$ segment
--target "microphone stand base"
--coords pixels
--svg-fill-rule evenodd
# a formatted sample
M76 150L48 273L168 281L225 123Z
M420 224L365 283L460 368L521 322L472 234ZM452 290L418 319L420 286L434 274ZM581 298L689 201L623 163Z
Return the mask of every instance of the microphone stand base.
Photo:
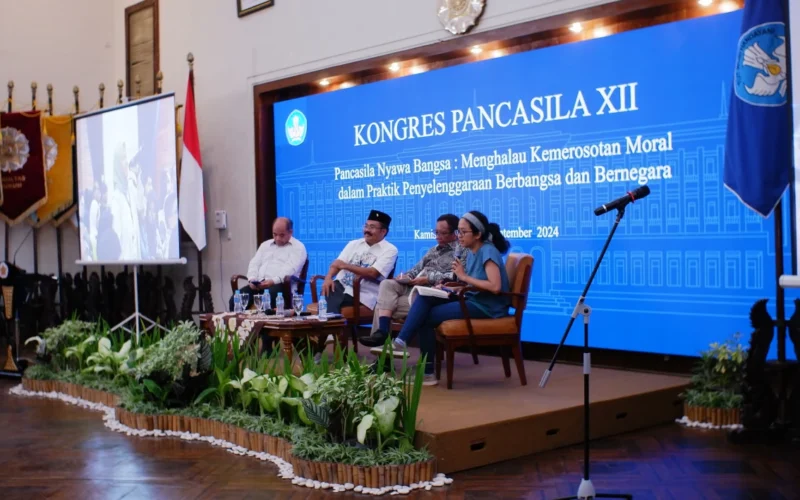
M592 499L596 497L596 492L592 482L590 479L582 479L578 489L577 496L578 499Z
M597 498L615 498L632 500L633 496L629 494L605 494L603 493L597 494L592 482L590 479L582 479L576 496L562 498L556 500L591 500Z

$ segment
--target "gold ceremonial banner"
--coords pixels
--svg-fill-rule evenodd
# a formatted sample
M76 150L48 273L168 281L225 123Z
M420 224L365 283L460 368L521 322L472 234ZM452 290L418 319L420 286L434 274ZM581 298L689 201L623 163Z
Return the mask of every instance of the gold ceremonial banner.
M42 226L71 206L74 202L72 148L72 116L48 116L43 119L44 142L47 186L47 201L31 217L32 224L37 228Z
M2 113L2 146L0 150L0 176L2 180L4 199L0 211L0 218L9 225L15 225L23 221L33 212L45 203L47 196L47 189L42 126L42 114L41 111Z

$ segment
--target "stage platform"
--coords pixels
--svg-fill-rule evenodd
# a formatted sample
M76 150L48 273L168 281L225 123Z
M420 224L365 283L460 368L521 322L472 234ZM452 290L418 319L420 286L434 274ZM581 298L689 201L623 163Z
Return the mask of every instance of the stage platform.
M505 378L500 357L479 356L480 365L474 365L469 354L456 353L453 390L446 390L444 365L439 387L424 387L419 410L419 444L426 444L434 455L439 458L438 470L447 474L583 442L583 379L581 366L557 364L545 388L539 388L538 384L548 363L525 361L528 386L521 386L512 360L512 378ZM591 375L591 430L593 438L604 437L673 421L682 415L682 405L677 396L688 386L689 377L598 368L593 368Z

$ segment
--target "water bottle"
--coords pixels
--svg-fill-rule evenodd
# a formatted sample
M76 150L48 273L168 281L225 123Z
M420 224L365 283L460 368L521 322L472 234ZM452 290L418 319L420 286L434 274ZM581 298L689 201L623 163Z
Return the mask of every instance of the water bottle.
M234 295L233 304L234 305L233 310L234 313L240 313L243 311L242 304L242 300L239 289L238 291L237 289Z
M318 317L319 321L327 321L327 303L326 296L322 295L319 299L318 304Z
M277 317L278 316L283 316L284 312L284 301L283 294L278 293L276 299L276 308L275 308Z
M264 304L262 307L266 310L271 309L271 296L269 290L265 289L263 293L262 304Z

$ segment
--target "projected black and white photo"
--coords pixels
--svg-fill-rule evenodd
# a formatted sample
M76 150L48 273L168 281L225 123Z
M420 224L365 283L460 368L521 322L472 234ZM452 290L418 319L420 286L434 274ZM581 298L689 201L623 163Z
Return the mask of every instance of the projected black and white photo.
M79 200L79 222L82 260L106 262L121 261L151 261L179 259L179 242L176 167L176 144L174 96L169 94L85 115L76 120L76 129Z

